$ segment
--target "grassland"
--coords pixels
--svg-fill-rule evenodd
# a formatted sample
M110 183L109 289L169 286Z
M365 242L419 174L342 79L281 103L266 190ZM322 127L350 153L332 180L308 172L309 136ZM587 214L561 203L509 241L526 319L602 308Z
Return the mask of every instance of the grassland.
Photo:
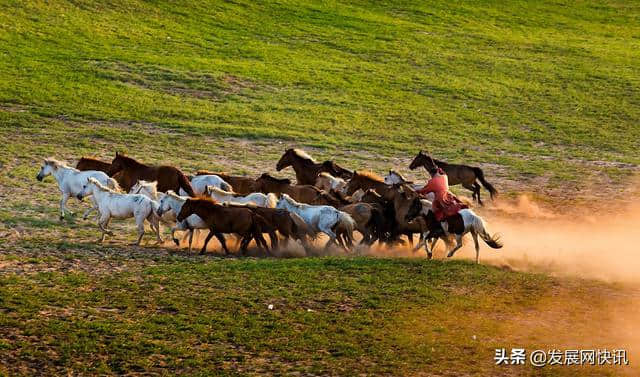
M82 154L109 159L117 148L148 162L176 164L189 172L202 167L251 175L271 170L285 146L307 147L319 159L331 157L349 167L384 169L406 166L417 149L427 149L442 158L480 164L502 192L534 191L540 195L571 195L599 182L606 193L620 194L615 184L627 185L638 170L640 139L640 10L635 2L611 1L345 2L180 2L128 0L51 2L3 1L0 10L0 358L0 374L166 374L435 375L637 375L637 369L494 367L493 354L495 347L558 348L630 346L625 323L637 319L637 288L509 271L463 262L337 257L282 260L263 258L225 259L193 256L166 246L130 248L131 223L115 223L116 237L98 246L95 224L75 217L57 221L57 190L50 177L41 183L34 179L43 157L54 156L71 162ZM71 201L70 207L79 213L80 205Z

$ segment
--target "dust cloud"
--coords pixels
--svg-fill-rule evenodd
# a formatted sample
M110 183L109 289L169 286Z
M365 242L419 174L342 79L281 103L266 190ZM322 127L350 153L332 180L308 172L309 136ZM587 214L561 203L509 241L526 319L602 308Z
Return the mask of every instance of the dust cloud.
M607 282L640 283L640 248L635 238L640 220L640 205L602 205L600 209L576 210L568 204L566 208L546 208L524 195L510 201L500 200L482 207L477 207L473 210L484 218L490 233L498 233L504 244L502 249L495 250L480 241L480 262L518 271L542 272L554 275L562 275L601 280ZM327 237L320 236L307 251L297 241L290 241L288 245L272 252L274 257L296 257L334 255L345 255L345 251L335 247L323 250ZM356 246L350 255L362 255L382 257L427 257L424 248L415 253L412 248L406 244L392 247L382 246ZM464 246L455 254L454 259L475 259L475 251L471 239L467 234ZM193 247L195 253L202 245L206 231L202 231L194 238ZM434 254L434 258L443 259L445 255L444 243L440 240ZM220 253L220 244L213 237L208 246L209 253ZM233 237L227 237L230 250L237 250L238 244ZM259 252L252 243L247 256L260 256ZM186 247L188 243L183 240L181 247Z

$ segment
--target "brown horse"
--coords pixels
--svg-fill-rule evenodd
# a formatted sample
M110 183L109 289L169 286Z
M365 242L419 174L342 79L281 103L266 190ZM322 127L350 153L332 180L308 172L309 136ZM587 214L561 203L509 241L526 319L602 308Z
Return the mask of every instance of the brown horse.
M170 166L149 166L141 163L132 158L120 153L116 152L116 156L113 160L108 175L113 176L117 173L121 172L121 176L118 182L124 190L128 192L138 180L157 181L157 191L164 192L171 190L179 192L181 188L190 196L194 197L196 196L187 177L177 168Z
M420 151L413 160L409 167L412 170L422 166L433 176L438 167L444 170L448 177L449 185L455 185L460 184L464 187L472 192L472 198L478 201L479 204L482 205L480 194L481 187L477 180L489 191L492 200L497 194L497 190L489 183L485 180L483 171L479 168L466 165L454 164L450 164L443 161L437 160L422 151Z
M177 217L177 221L182 221L193 214L198 215L209 227L210 231L205 241L200 253L204 255L209 240L215 235L220 242L227 256L229 251L226 245L225 239L222 233L236 233L242 237L241 250L245 253L250 240L255 238L257 246L261 251L264 246L268 253L269 249L262 235L264 229L269 227L265 219L250 209L245 207L229 207L220 205L210 199L187 199L183 205Z
M384 179L376 174L371 172L361 171L355 171L352 177L347 184L346 189L346 194L351 195L359 189L366 191L370 189L374 189L378 193L383 196L384 196L389 189L391 189L391 186L384 183Z
M76 165L76 169L82 171L86 171L91 170L100 171L104 172L108 174L112 164L90 157L81 157Z
M248 208L261 216L266 220L266 226L263 227L262 231L269 234L271 241L271 249L274 250L278 248L279 241L277 236L276 231L283 237L283 242L285 246L287 245L289 238L300 240L306 249L306 234L298 229L296 223L288 211L280 209L268 208L256 206L252 203L246 204L228 203L224 203L223 206L234 207Z
M239 194L246 195L251 194L249 193L259 192L259 186L253 178L246 177L242 176L233 176L223 172L212 172L204 170L200 170L196 172L196 175L217 175L232 186L234 192Z
M291 185L291 181L288 179L276 178L264 172L256 181L259 188L259 191L266 194L271 193L278 195L285 193L292 197L295 201L305 203L313 203L322 193L322 191L312 185Z
M352 173L348 170L341 167L332 161L326 161L322 163L318 163L305 152L299 149L290 148L286 150L276 165L276 170L279 171L291 165L295 172L298 185L314 185L318 174L322 172L327 172L333 176L347 179L351 177Z
M83 171L95 170L96 171L102 171L108 174L111 168L111 164L91 157L81 157L76 165L76 169ZM122 186L121 180L122 176L121 173L118 173L112 176L117 181L120 186Z

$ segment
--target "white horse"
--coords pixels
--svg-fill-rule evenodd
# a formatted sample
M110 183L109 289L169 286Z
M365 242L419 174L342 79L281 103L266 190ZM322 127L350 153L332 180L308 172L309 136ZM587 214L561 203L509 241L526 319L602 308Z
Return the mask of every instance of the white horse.
M89 195L93 195L98 205L99 216L98 225L102 232L102 237L100 242L103 242L106 234L113 235L113 232L107 229L109 222L111 218L123 219L127 218L134 217L136 221L138 233L138 241L134 244L139 245L144 234L144 221L147 220L151 224L152 228L156 233L158 243L162 242L160 235L159 219L156 214L158 207L158 203L141 194L126 194L115 191L101 184L97 179L90 177L78 197L80 198Z
M418 190L425 186L424 185L416 184L408 180L398 172L392 169L388 173L384 178L384 183L388 185L401 184L406 184L413 189Z
M46 158L37 176L38 181L42 181L46 176L51 175L55 178L62 194L62 198L60 202L60 219L63 220L66 211L72 215L74 213L66 208L66 204L70 196L79 198L81 200L78 196L81 192L89 177L95 178L102 184L112 189L116 190L120 189L116 181L103 172L99 171L80 171L61 162L51 158ZM86 210L83 215L83 218L86 219L91 211L98 208L94 199L92 202L92 207Z
M330 206L322 205L318 206L299 203L286 194L283 194L277 204L276 208L285 209L300 216L315 233L323 232L329 236L329 240L325 246L325 250L332 243L336 243L337 235L335 231L339 228L342 229L350 245L353 241L353 232L356 226L355 222L351 216Z
M185 202L190 197L186 196L180 196L170 189L160 201L159 207L157 211L158 215L163 216L168 213L172 213L174 221L175 220ZM192 214L184 220L176 223L176 226L171 229L171 235L174 242L179 246L179 240L173 235L177 231L189 231L189 253L192 249L192 242L195 229L209 229L209 227L198 215Z
M204 194L207 186L211 186L219 188L226 191L233 191L232 186L225 181L217 175L197 175L192 178L190 182L195 194L200 195ZM179 195L184 196L189 195L181 188L178 193Z
M245 196L240 195L211 186L207 186L204 195L211 197L213 199L222 203L227 202L232 202L241 204L252 203L261 207L272 208L276 208L277 198L273 193L266 194L260 193L252 193Z
M343 191L347 184L344 179L332 176L329 172L322 172L317 175L315 185L316 187L329 193L331 190L338 191Z
M157 191L157 181L153 181L151 182L143 180L138 180L136 183L129 191L130 194L140 194L144 195L153 200L159 202L167 194ZM159 216L160 220L166 224L171 224L176 222L176 214L171 211L169 211L157 216Z
M447 257L452 257L458 249L462 248L462 239L465 234L471 233L475 245L476 257L476 263L479 263L479 248L478 235L489 247L496 249L504 247L500 241L498 236L489 234L484 220L470 209L463 209L458 212L463 221L463 228L462 232L449 232L448 226L447 222L440 222L447 238L452 233L455 237L457 245L447 253ZM432 247L430 250L427 244L430 231L425 231L422 236L414 251L419 250L423 245L430 257L436 240L432 243ZM423 211L430 211L430 205L428 210L423 205ZM446 238L443 238L448 245Z

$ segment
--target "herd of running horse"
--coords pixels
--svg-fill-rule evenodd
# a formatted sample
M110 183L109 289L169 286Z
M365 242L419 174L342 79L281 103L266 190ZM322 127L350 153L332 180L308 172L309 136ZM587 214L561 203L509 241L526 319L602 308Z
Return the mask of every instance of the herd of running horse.
M331 161L318 163L301 149L287 149L276 165L277 172L291 166L296 174L296 184L285 178L278 178L265 173L256 178L202 170L189 177L176 167L147 165L119 152L110 163L83 156L74 168L54 159L46 158L36 178L41 181L50 174L55 178L61 191L60 218L65 218L67 199L74 197L80 200L88 196L93 206L84 213L85 220L96 209L98 226L102 232L101 242L113 232L109 228L110 219L136 218L139 245L145 232L145 221L149 222L158 242L162 242L160 227L162 223L170 224L172 240L180 246L174 232L185 231L191 249L194 232L198 229L210 230L200 253L205 253L210 238L216 236L225 252L229 254L224 234L236 234L239 238L243 253L253 239L258 248L267 253L292 239L300 242L305 249L322 232L330 238L325 247L335 244L348 250L353 247L355 230L361 234L363 244L404 242L400 237L407 236L409 244L413 245L413 235L418 232L420 239L414 250L424 246L430 259L437 239L443 239L449 250L447 256L451 257L462 245L462 236L470 232L475 243L477 263L479 258L478 236L493 249L503 247L497 237L489 234L484 221L469 208L461 210L454 216L438 221L431 210L432 197L419 195L415 190L420 187L393 170L384 178L369 172L348 170ZM409 166L412 170L422 166L433 175L438 168L444 170L451 185L459 184L472 191L472 198L481 204L480 185L484 186L493 198L498 192L486 181L481 168L445 163L420 151ZM264 233L269 235L271 245L265 241Z

